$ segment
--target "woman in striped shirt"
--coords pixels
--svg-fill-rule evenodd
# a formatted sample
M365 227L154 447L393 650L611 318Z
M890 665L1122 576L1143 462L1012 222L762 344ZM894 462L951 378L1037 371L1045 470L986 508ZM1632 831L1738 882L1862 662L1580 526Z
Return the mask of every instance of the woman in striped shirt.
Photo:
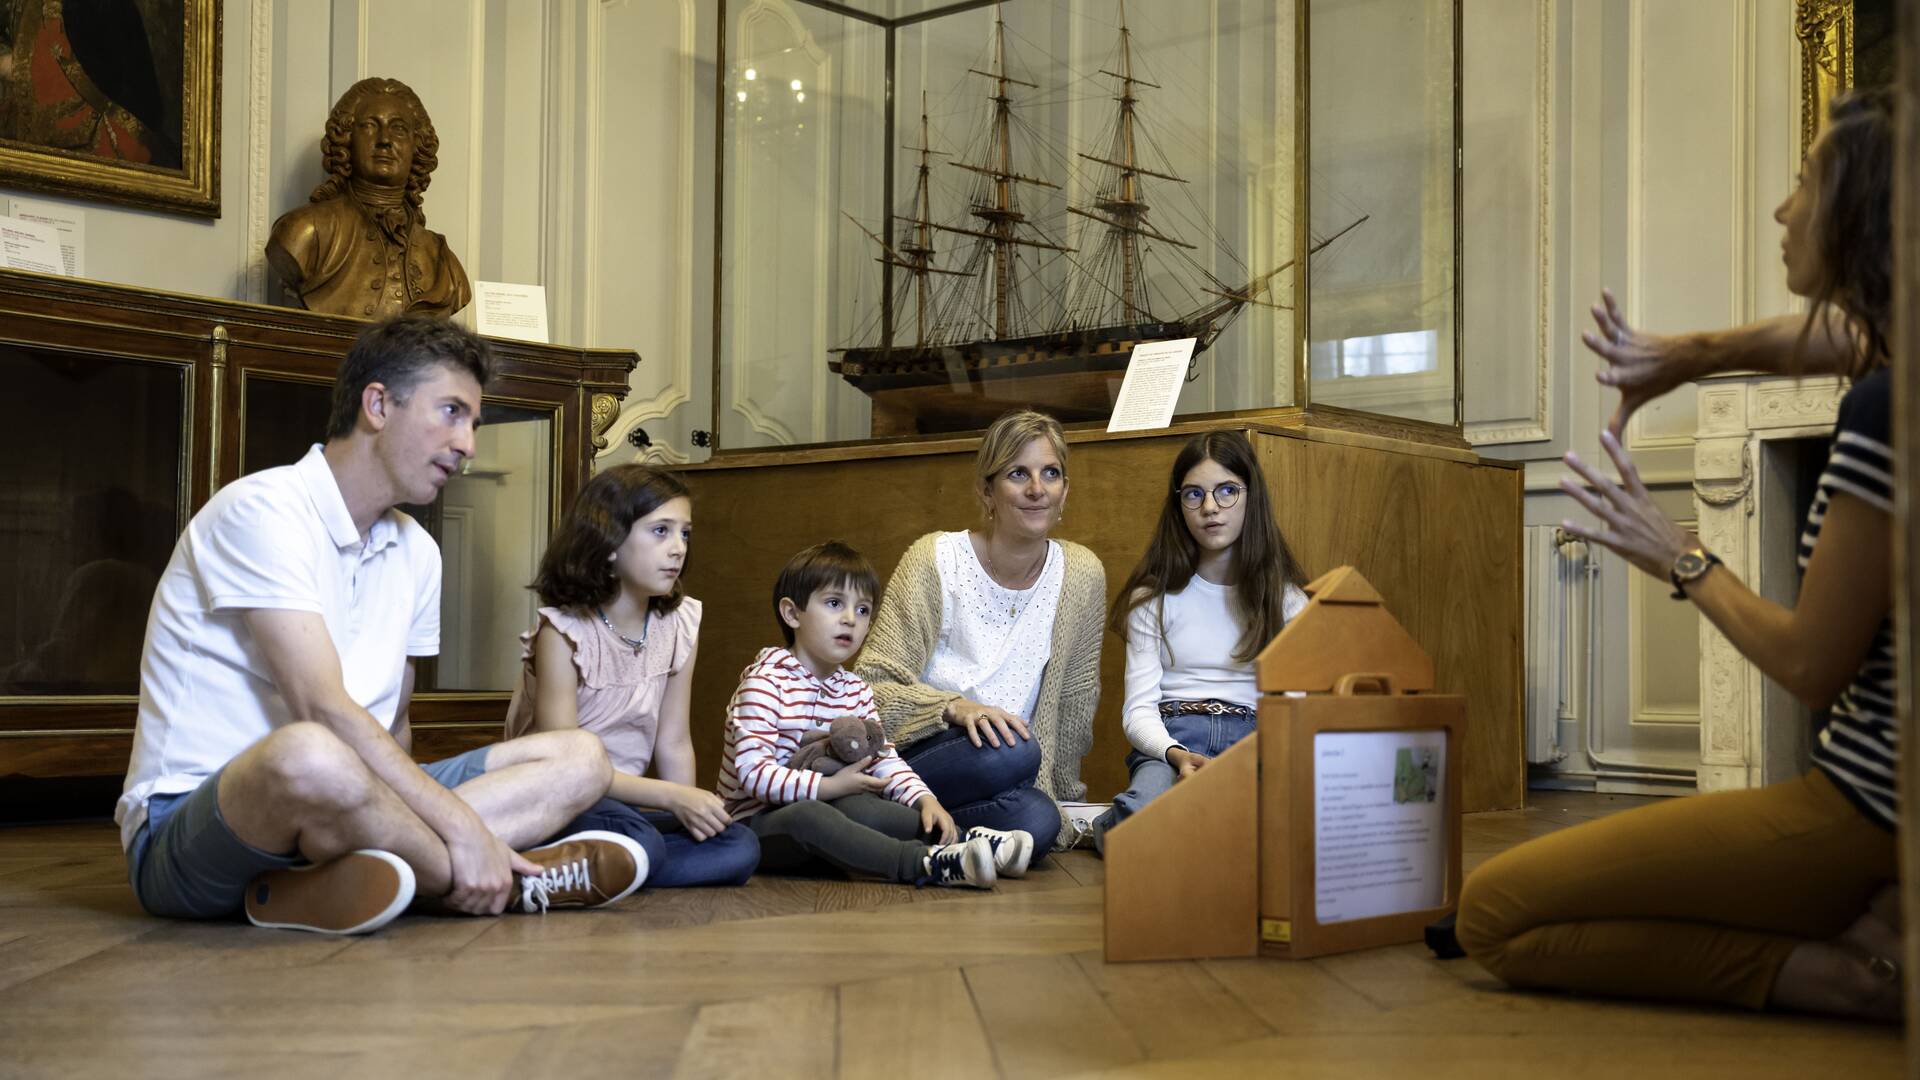
M1810 313L1713 333L1663 337L1632 329L1607 294L1585 343L1608 362L1598 379L1623 390L1622 404L1600 441L1621 474L1616 483L1569 453L1566 462L1590 487L1562 484L1601 524L1565 527L1674 586L1767 676L1828 717L1813 739L1813 768L1803 777L1763 788L1671 800L1536 839L1488 861L1465 883L1456 928L1462 946L1482 965L1511 984L1626 996L1717 1002L1898 1021L1901 1009L1897 896L1893 626L1890 617L1893 483L1890 446L1891 98L1869 92L1837 100L1794 192L1778 210L1789 288L1812 301ZM1802 587L1792 608L1764 599L1733 577L1698 540L1661 513L1618 444L1632 411L1685 381L1718 371L1757 370L1845 375L1850 382L1801 543Z

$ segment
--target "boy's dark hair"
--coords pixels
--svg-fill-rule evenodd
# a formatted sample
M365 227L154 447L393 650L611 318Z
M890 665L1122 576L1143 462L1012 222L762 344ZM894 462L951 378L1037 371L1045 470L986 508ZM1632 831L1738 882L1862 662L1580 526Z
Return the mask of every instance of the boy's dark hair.
M824 587L840 586L857 595L864 594L877 606L880 592L878 575L867 558L851 547L835 539L808 548L793 556L780 573L774 587L773 609L787 647L795 643L795 632L780 615L781 599L791 600L803 611L815 592Z
M404 402L415 387L439 366L471 375L484 389L489 379L493 360L491 349L485 340L445 318L421 314L405 314L371 325L359 334L339 368L333 388L326 440L346 437L354 431L360 414L363 392L370 383L382 383L397 400Z
M575 498L547 546L531 588L545 606L565 608L591 608L611 601L620 587L607 561L628 536L635 523L676 497L691 497L688 487L678 475L646 465L630 464L609 467L590 478ZM684 598L682 583L677 579L670 594L650 598L649 610L663 615L674 610Z

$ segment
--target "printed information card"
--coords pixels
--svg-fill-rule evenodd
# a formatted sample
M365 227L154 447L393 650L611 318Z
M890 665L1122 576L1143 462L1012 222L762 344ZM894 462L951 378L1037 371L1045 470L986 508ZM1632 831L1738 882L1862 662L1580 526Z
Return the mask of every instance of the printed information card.
M1198 338L1183 339L1138 343L1134 349L1106 431L1113 432L1162 428L1170 425Z
M58 275L65 271L56 227L50 224L13 218L0 218L0 266L10 269Z
M543 286L511 283L475 281L475 331L482 335L542 343L549 343L547 309Z
M1446 884L1448 840L1444 791L1446 731L1440 728L1407 731L1323 732L1314 735L1315 920L1323 924L1437 908L1443 903Z
M62 268L56 272L75 277L85 277L85 213L52 201L13 197L9 216L19 220L51 226L55 229Z

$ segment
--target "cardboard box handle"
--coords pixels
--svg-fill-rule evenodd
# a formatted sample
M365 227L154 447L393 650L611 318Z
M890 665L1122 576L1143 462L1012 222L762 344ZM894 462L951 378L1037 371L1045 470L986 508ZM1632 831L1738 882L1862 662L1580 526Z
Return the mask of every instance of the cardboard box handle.
M1361 693L1391 695L1395 693L1392 675L1383 673L1350 673L1339 676L1332 689L1332 694L1339 696L1354 696Z

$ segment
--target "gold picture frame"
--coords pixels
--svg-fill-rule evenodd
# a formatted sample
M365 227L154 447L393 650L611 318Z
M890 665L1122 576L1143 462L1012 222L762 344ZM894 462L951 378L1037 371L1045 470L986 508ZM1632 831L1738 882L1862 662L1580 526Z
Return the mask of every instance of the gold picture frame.
M1854 0L1796 0L1795 31L1801 45L1801 117L1800 148L1804 157L1821 130L1829 103L1837 96L1854 85Z
M215 218L219 217L221 6L219 0L181 0L179 25L147 23L132 4L124 15L68 25L61 0L15 0L0 45L0 186Z

